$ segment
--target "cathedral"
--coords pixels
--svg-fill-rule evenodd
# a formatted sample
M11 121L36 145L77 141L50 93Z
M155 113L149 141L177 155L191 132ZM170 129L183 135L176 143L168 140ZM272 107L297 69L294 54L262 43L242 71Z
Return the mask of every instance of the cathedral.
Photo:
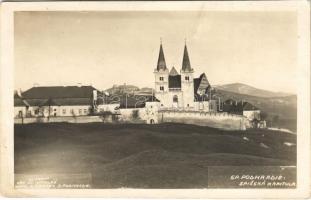
M194 78L194 70L191 66L188 52L186 43L185 45L180 73L173 67L169 70L167 67L164 54L162 43L161 42L158 60L156 69L154 70L155 78L155 96L160 102L161 108L175 109L196 110L201 110L208 111L215 110L215 106L211 97L211 86L204 72L198 78Z

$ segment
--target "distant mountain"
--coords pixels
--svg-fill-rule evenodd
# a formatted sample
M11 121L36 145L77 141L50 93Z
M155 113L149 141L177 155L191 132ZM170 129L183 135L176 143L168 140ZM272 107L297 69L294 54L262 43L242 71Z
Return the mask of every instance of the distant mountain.
M145 87L141 88L138 92L137 90L136 94L147 95L151 95L155 93L153 92L155 92L153 88Z
M213 87L220 90L236 93L238 94L242 94L260 97L283 97L292 95L292 94L280 92L274 92L266 90L256 88L242 83L231 83L233 84L217 85Z
M273 118L275 116L283 120L294 120L294 122L297 118L297 96L295 95L276 97L263 97L251 95L237 93L218 89L216 89L216 93L215 94L217 100L218 96L222 101L224 101L228 99L232 99L238 101L246 101L252 104L257 107L262 111L268 114L269 118Z
M268 114L269 118L272 118L276 116L281 120L296 120L297 116L297 96L291 94L278 92L274 92L260 89L244 84L240 83L232 83L234 84L218 85L213 87L216 89L215 95L216 99L220 98L221 101L224 101L230 98L237 101L246 101L254 105L264 112ZM131 85L114 85L113 87L106 90L105 91L111 94L116 94L125 93L139 95L152 95L155 89L146 87L141 88Z
M114 85L110 88L105 90L105 92L108 92L109 94L113 94L130 93L134 93L140 90L139 87L132 85Z
M136 86L132 85L114 85L110 88L103 91L110 93L108 94L122 94L127 93L127 94L144 95L152 95L153 92L154 94L154 89L152 88L146 87L140 88Z

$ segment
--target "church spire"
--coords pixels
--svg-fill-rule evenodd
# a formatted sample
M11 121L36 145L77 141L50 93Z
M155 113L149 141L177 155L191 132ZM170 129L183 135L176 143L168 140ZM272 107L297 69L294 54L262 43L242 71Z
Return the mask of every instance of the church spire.
M185 40L184 54L183 56L182 67L182 71L192 71L192 70L189 57L188 54L186 42Z
M163 50L162 43L162 39L159 41L161 42L160 45L159 58L158 56L157 70L158 72L161 68L161 70L166 70L166 64Z

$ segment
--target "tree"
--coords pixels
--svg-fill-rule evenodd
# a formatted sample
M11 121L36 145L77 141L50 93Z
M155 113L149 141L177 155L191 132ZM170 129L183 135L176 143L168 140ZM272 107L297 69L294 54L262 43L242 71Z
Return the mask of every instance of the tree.
M253 128L258 128L258 126L259 120L256 118L255 118L251 121L252 123Z
M139 110L133 110L132 113L132 118L135 119L139 119Z
M110 117L112 118L112 112L110 111L101 111L100 110L99 114L102 118L104 122L105 121Z
M262 120L266 120L268 116L268 113L267 113L263 111L261 111L260 114L260 119Z
M279 116L277 115L275 115L272 120L273 124L277 126L278 128L279 120Z

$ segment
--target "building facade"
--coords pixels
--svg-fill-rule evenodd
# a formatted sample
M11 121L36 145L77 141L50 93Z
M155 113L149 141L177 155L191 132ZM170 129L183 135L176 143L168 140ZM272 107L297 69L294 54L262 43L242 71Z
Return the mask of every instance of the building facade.
M87 115L91 114L98 104L100 99L97 98L98 90L91 86L69 86L65 87L61 86L55 86L53 87L33 87L19 95L17 94L14 95L14 100L15 118L28 117L47 117L70 116L80 116Z
M211 86L204 72L199 78L194 78L194 70L191 65L186 43L184 47L184 51L180 73L178 73L174 66L170 71L167 67L162 44L161 42L160 46L159 55L156 69L154 70L155 80L155 96L160 102L160 107L164 109L180 109L193 110L216 111L212 105L211 107L212 100L210 94Z

